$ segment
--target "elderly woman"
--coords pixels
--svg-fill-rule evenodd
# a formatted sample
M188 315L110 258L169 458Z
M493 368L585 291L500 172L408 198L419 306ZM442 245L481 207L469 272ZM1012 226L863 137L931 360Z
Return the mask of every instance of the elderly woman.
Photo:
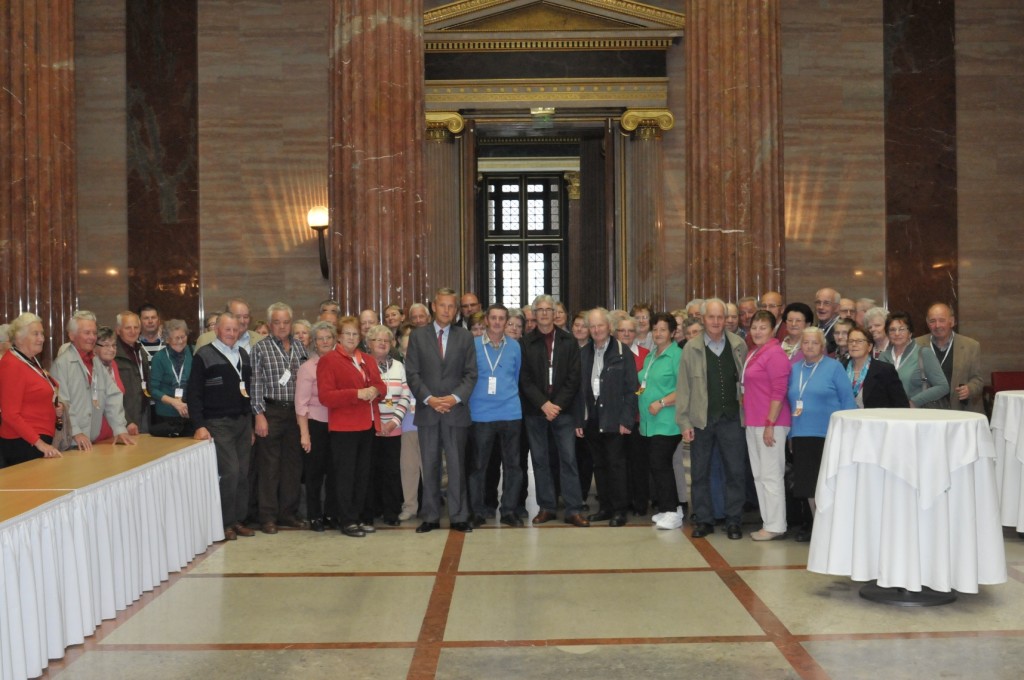
M555 310L554 315L554 320L555 326L563 330L569 330L568 325L568 313L564 304L560 302L556 302L554 305Z
M321 403L328 407L328 425L332 458L336 483L336 493L341 533L350 537L364 537L369 527L361 526L359 522L364 515L367 488L370 480L371 460L375 436L380 426L380 414L378 405L387 390L380 376L376 361L359 350L360 334L360 322L356 317L346 316L338 320L339 343L334 350L320 357L317 369L318 396Z
M652 311L650 305L646 303L637 303L631 309L629 315L635 322L635 336L634 340L635 344L648 350L649 351L653 349L654 343L651 333L651 325Z
M383 324L397 337L399 329L405 319L402 308L396 304L390 304L383 310Z
M814 496L830 417L836 411L857 408L846 372L839 362L825 355L826 340L821 328L811 327L804 330L801 343L801 360L793 365L789 382L788 395L792 416L790 435L793 454L793 484L792 493L795 498L806 498L813 517L815 511ZM805 526L796 533L795 540L799 542L810 541L810 527Z
M701 335L704 331L703 322L699 318L692 316L688 316L683 323L683 328L682 339L677 342L681 348L690 340Z
M924 351L913 340L913 325L910 315L904 312L892 312L886 320L886 332L891 345L879 356L879 360L893 365L897 371L912 408L930 406L943 407L943 399L949 396L949 384L934 352Z
M100 326L97 330L97 338L95 346L95 356L106 370L112 381L117 387L121 394L122 404L125 388L116 359L117 349L117 339L114 330L107 326ZM96 440L103 440L113 436L113 428L104 413L102 420L99 434ZM127 433L133 436L139 434L138 424L130 422L127 425Z
M402 424L408 413L411 396L411 391L406 381L406 375L403 362L396 359L390 353L394 343L394 336L386 326L379 325L370 329L366 339L371 355L376 362L386 389L379 404L381 429L376 433L371 474L371 499L367 506L363 524L371 527L374 515L382 515L387 526L400 526L399 516L403 502L401 474Z
M814 313L807 304L800 302L788 304L784 309L782 318L786 331L786 335L781 341L781 347L793 365L797 363L802 359L801 351L802 335L804 330L813 325Z
M506 325L506 335L511 338L518 341L522 339L524 331L525 317L520 309L510 308L509 315Z
M308 355L312 348L312 334L311 330L312 326L308 320L302 319L292 321L292 331L293 337L301 343Z
M871 336L873 343L872 358L876 359L889 347L889 341L886 331L886 320L888 317L888 312L885 308L879 307L873 307L864 312L864 322L862 326Z
M300 445L307 456L304 461L304 470L307 510L311 531L322 532L333 522L336 493L334 480L328 423L329 417L328 409L319 400L317 377L317 369L321 356L332 353L337 343L337 332L334 324L328 321L320 321L311 328L314 351L309 353L307 361L300 366L297 374L295 390L295 410L300 433Z
M205 322L205 330L211 332L215 331L217 323L219 317L219 313L212 313L207 316Z
M833 336L836 346L836 351L834 356L844 367L849 363L848 340L848 335L849 331L856 327L856 322L851 318L840 318L835 324L833 328Z
M685 342L684 336L685 332L684 323L687 317L685 309L677 309L670 312L676 322L676 329L673 335L673 340L678 343L682 341Z
M188 408L184 399L192 364L192 353L187 345L188 328L185 322L179 319L170 319L163 324L165 342L164 347L153 356L150 373L150 392L155 404L153 421L150 427L150 433L156 436L192 436L194 430L189 424Z
M64 414L58 400L58 384L41 365L38 358L46 341L41 318L31 313L22 313L10 325L8 331L13 347L0 358L0 412L3 416L0 426L0 468L14 465L38 458L52 458L61 456L53 441L59 417Z
M587 311L581 311L575 315L570 331L573 336L581 348L588 343L590 338L589 331L587 324Z
M635 516L646 516L650 497L650 472L648 448L643 441L638 427L633 427L631 433L625 436L625 443L627 470L627 488L631 507ZM616 339L631 350L638 376L650 351L646 346L636 342L639 324L634 317L627 315L619 315L613 329ZM649 315L649 310L644 306L635 306L641 315ZM639 425L641 415L638 411L637 424ZM653 337L648 333L649 338L653 341ZM646 325L650 328L649 320Z
M895 368L890 364L872 359L871 353L873 341L869 333L858 326L854 326L848 333L847 343L849 354L849 361L846 366L847 376L851 383L855 401L860 408L906 408L909 401Z
M746 427L746 440L763 527L750 535L754 541L768 541L784 538L787 530L784 481L785 463L785 445L791 422L790 409L787 394L792 365L773 333L776 322L774 315L766 310L758 310L752 318L749 331L755 348L746 357L741 376L742 405Z

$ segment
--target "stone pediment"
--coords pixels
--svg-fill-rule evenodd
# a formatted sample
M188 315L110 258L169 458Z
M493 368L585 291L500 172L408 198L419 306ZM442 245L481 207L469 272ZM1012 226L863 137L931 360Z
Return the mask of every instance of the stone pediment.
M646 4L624 0L459 0L425 12L424 26L428 39L456 33L518 33L547 34L563 32L648 31L680 33L684 24L683 15Z

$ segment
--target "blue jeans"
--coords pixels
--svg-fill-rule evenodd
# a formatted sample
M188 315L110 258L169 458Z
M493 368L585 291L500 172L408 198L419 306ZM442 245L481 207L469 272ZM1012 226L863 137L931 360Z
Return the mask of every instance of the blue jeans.
M499 438L501 446L502 474L502 492L500 504L500 515L508 515L514 512L519 502L519 496L523 477L519 462L521 419L489 422L473 422L473 443L471 471L469 481L470 505L472 512L482 517L487 511L486 495L488 466L495 438Z
M557 509L557 499L553 477L550 470L550 457L548 435L549 431L553 434L559 465L562 495L565 502L565 517L581 513L582 503L575 451L575 428L572 416L564 413L549 422L545 416L524 416L533 462L537 501L540 509L555 513Z
M692 500L697 523L714 524L711 491L711 460L713 447L717 444L725 471L725 515L727 524L740 524L746 496L745 489L745 459L747 455L745 434L738 417L722 417L704 427L694 429L695 437L691 445Z

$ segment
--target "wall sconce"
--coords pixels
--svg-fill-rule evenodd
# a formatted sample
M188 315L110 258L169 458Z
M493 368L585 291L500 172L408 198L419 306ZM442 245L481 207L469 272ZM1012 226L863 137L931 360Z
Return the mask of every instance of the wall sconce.
M309 210L307 217L307 221L310 228L317 232L320 261L320 267L322 276L325 280L329 278L329 271L325 239L325 233L329 225L329 212L328 208L321 206L316 206Z

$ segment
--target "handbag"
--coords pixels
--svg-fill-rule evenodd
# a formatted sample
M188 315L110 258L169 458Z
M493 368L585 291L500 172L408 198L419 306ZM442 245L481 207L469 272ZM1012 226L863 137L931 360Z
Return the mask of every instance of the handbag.
M77 445L73 437L69 414L70 414L69 406L63 403L63 409L64 417L57 420L56 427L53 439L52 445L60 451L65 451L77 448Z

